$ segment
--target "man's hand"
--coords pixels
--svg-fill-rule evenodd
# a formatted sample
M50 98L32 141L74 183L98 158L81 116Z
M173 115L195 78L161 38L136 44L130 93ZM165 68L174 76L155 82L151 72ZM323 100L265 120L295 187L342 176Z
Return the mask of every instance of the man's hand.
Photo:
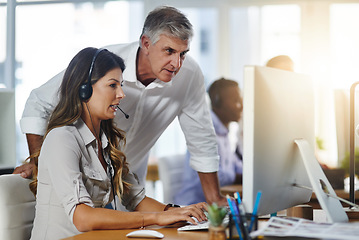
M225 196L221 195L220 190L217 172L208 173L204 173L198 172L199 177L201 181L202 188L206 198L207 203L209 204L216 203L220 206L227 206L228 204L227 200L226 200Z
M215 201L212 202L216 202L218 206L228 206L228 202L226 197L222 195L220 195L220 198L219 198Z
M14 174L19 174L24 178L32 178L33 174L33 170L35 169L35 163L34 159L31 159L29 163L24 163L23 165L16 167L13 173ZM36 152L40 150L42 143L42 136L33 134L26 134L30 156Z
M35 167L35 166L31 161L30 163L26 163L20 166L16 167L13 173L14 174L19 174L24 178L30 178L28 179L32 178L33 170Z

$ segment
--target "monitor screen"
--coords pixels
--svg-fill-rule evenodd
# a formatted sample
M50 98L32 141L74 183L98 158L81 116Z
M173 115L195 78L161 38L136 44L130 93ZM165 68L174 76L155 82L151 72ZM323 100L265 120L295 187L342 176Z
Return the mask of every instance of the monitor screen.
M312 194L311 190L292 186L294 184L311 187L305 167L298 148L294 141L296 139L305 139L314 152L315 144L314 121L314 89L310 77L306 75L267 67L253 66L246 66L244 72L243 103L244 107L243 112L243 200L248 211L252 212L258 190L262 192L260 203L258 210L258 215L271 214L296 205L308 202Z

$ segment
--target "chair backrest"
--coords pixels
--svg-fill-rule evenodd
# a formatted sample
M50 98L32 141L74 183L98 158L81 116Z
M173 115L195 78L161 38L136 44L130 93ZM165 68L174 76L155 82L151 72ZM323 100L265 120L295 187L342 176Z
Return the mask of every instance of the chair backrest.
M30 180L22 178L19 174L6 174L4 175L0 175L0 239L23 240L30 238L33 222L35 215L35 198L29 187Z
M174 193L178 192L182 186L182 182L183 174L186 158L185 154L162 157L158 159L158 163L159 177L163 185L163 203L173 203L174 199Z

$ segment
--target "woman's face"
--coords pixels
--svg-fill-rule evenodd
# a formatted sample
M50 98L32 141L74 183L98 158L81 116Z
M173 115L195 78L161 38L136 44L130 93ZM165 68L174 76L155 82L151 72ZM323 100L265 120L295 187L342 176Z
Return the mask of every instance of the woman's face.
M122 78L122 72L120 68L116 68L111 70L103 77L99 79L96 83L92 85L93 89L93 93L87 104L90 110L91 117L100 120L105 120L112 119L116 116L117 107L119 104L121 99L125 97L124 93L121 86Z

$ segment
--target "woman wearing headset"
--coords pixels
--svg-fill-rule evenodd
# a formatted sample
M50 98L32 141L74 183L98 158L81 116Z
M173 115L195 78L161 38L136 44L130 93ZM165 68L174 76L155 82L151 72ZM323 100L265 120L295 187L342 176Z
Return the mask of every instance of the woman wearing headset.
M58 239L97 229L113 229L140 228L149 225L166 225L181 221L189 221L194 223L193 216L200 221L207 220L202 210L206 208L205 202L181 208L171 208L151 198L145 196L144 190L137 182L136 176L129 171L125 156L120 149L124 147L125 141L125 134L114 125L113 121L121 99L125 97L121 87L122 76L125 66L121 58L105 49L85 48L74 57L67 68L59 92L59 102L51 115L41 149L35 156L38 167L37 176L30 185L36 196L36 214L31 239ZM120 211L105 208L113 199L116 194L122 203L130 212Z

